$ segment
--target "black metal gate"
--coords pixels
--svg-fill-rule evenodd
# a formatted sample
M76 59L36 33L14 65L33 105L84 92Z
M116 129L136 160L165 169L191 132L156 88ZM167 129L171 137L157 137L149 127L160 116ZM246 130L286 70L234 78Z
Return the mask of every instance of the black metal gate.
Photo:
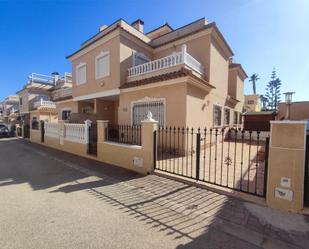
M89 128L89 137L88 150L88 154L97 155L97 125L96 123L92 123L90 127Z
M306 151L305 168L305 178L304 195L304 204L305 206L309 206L309 135L307 135L306 138Z
M265 197L266 193L266 183L268 156L268 151L269 137L261 135L260 131L244 131L236 129L200 129L178 128L174 127L164 128L160 127L154 136L157 149L155 156L155 169L158 170L193 179L244 192L259 196Z
M30 138L30 126L31 125L27 124L23 126L23 130L24 138Z
M45 135L45 130L44 121L42 120L40 121L41 129L41 142L44 143Z

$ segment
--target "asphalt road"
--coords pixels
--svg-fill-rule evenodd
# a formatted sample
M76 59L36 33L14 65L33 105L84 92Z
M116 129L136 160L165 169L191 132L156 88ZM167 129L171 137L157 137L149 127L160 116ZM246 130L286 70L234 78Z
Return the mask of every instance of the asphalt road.
M292 214L283 213L245 202L219 194L153 175L144 177L128 171L54 150L22 140L0 139L0 249L29 248L72 248L76 249L95 248L161 248L268 248L305 248L309 243L309 227L308 217Z

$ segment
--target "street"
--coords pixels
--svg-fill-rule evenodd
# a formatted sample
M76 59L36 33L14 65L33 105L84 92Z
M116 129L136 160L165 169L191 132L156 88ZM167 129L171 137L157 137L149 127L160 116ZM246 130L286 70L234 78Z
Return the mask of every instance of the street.
M220 194L155 175L142 176L117 167L108 165L55 150L20 139L0 139L0 249L31 248L72 248L76 249L95 248L180 248L281 248L306 248L309 243L309 216L281 212Z

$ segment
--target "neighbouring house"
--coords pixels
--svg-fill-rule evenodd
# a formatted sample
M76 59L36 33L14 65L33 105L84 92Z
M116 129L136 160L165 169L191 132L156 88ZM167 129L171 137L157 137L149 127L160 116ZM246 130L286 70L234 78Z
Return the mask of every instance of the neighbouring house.
M72 112L78 112L78 110L74 108L77 106L75 102L72 101L72 77L70 73L65 73L63 77L59 77L54 86L48 90L51 94L51 98L54 103L56 104L56 108L58 116L58 120L69 120L70 117Z
M255 131L270 131L270 121L275 120L276 118L276 112L274 111L261 111L257 112L247 112L243 114L244 118L244 130Z
M48 90L52 89L60 78L58 73L55 73L51 76L33 73L29 76L29 80L23 88L17 92L19 99L20 118L23 126L27 130L31 127L37 130L37 125L41 120L46 121L54 122L58 120L57 116L57 112L56 105L51 99L51 92ZM33 127L30 125L34 124Z
M125 124L140 125L150 110L160 126L226 127L239 124L244 102L243 87L247 76L241 65L232 62L233 52L214 22L210 23L203 18L174 30L170 25L165 24L147 33L144 32L144 22L140 19L130 24L121 19L108 26L100 27L99 32L81 45L80 49L67 57L72 63L72 99L65 100L65 105L72 111L70 121L81 122L86 119L95 120L108 120L114 124Z
M244 112L260 112L261 110L261 103L260 96L255 94L251 95L245 95L244 108Z
M287 119L288 114L287 112L289 107L289 120L309 120L309 101L300 101L298 102L293 102L289 104L288 104L285 102L279 103L278 107L278 111L277 118L279 120Z
M6 97L4 101L2 102L3 116L3 121L8 124L11 125L15 125L17 121L17 119L19 115L19 100L18 96L14 95L12 95L7 97Z

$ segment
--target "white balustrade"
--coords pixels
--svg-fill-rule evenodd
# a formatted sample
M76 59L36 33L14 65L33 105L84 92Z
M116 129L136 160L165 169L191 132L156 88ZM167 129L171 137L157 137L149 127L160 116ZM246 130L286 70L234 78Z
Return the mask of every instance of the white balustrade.
M67 123L69 124L64 124L65 128L65 140L81 143L86 143L86 138L85 125L83 124L77 124Z
M139 65L132 67L128 69L128 76L130 77L137 76L160 70L178 65L185 65L189 67L199 73L203 75L204 75L204 69L203 65L199 62L186 51L186 46L184 45L183 44L181 52L174 53L168 56L152 61Z
M53 93L53 97L54 101L56 99L63 98L67 97L72 96L72 88L60 88L62 89L55 90Z
M56 108L56 104L52 101L45 100L41 99L41 100L34 103L34 108L42 107L55 108Z
M53 123L45 122L44 124L45 132L45 136L56 138L60 138L60 142L64 140L85 144L89 143L89 128L91 124L91 120L86 120L84 124L68 123L64 123L64 130L62 127L59 123Z
M45 132L45 136L53 137L55 138L59 138L59 124L57 123L53 123L45 122L44 124Z
M91 124L91 120L87 120L83 123L85 124L81 124L65 123L64 125L65 129L64 133L65 133L64 139L69 141L81 143L86 144L89 142L89 128Z

